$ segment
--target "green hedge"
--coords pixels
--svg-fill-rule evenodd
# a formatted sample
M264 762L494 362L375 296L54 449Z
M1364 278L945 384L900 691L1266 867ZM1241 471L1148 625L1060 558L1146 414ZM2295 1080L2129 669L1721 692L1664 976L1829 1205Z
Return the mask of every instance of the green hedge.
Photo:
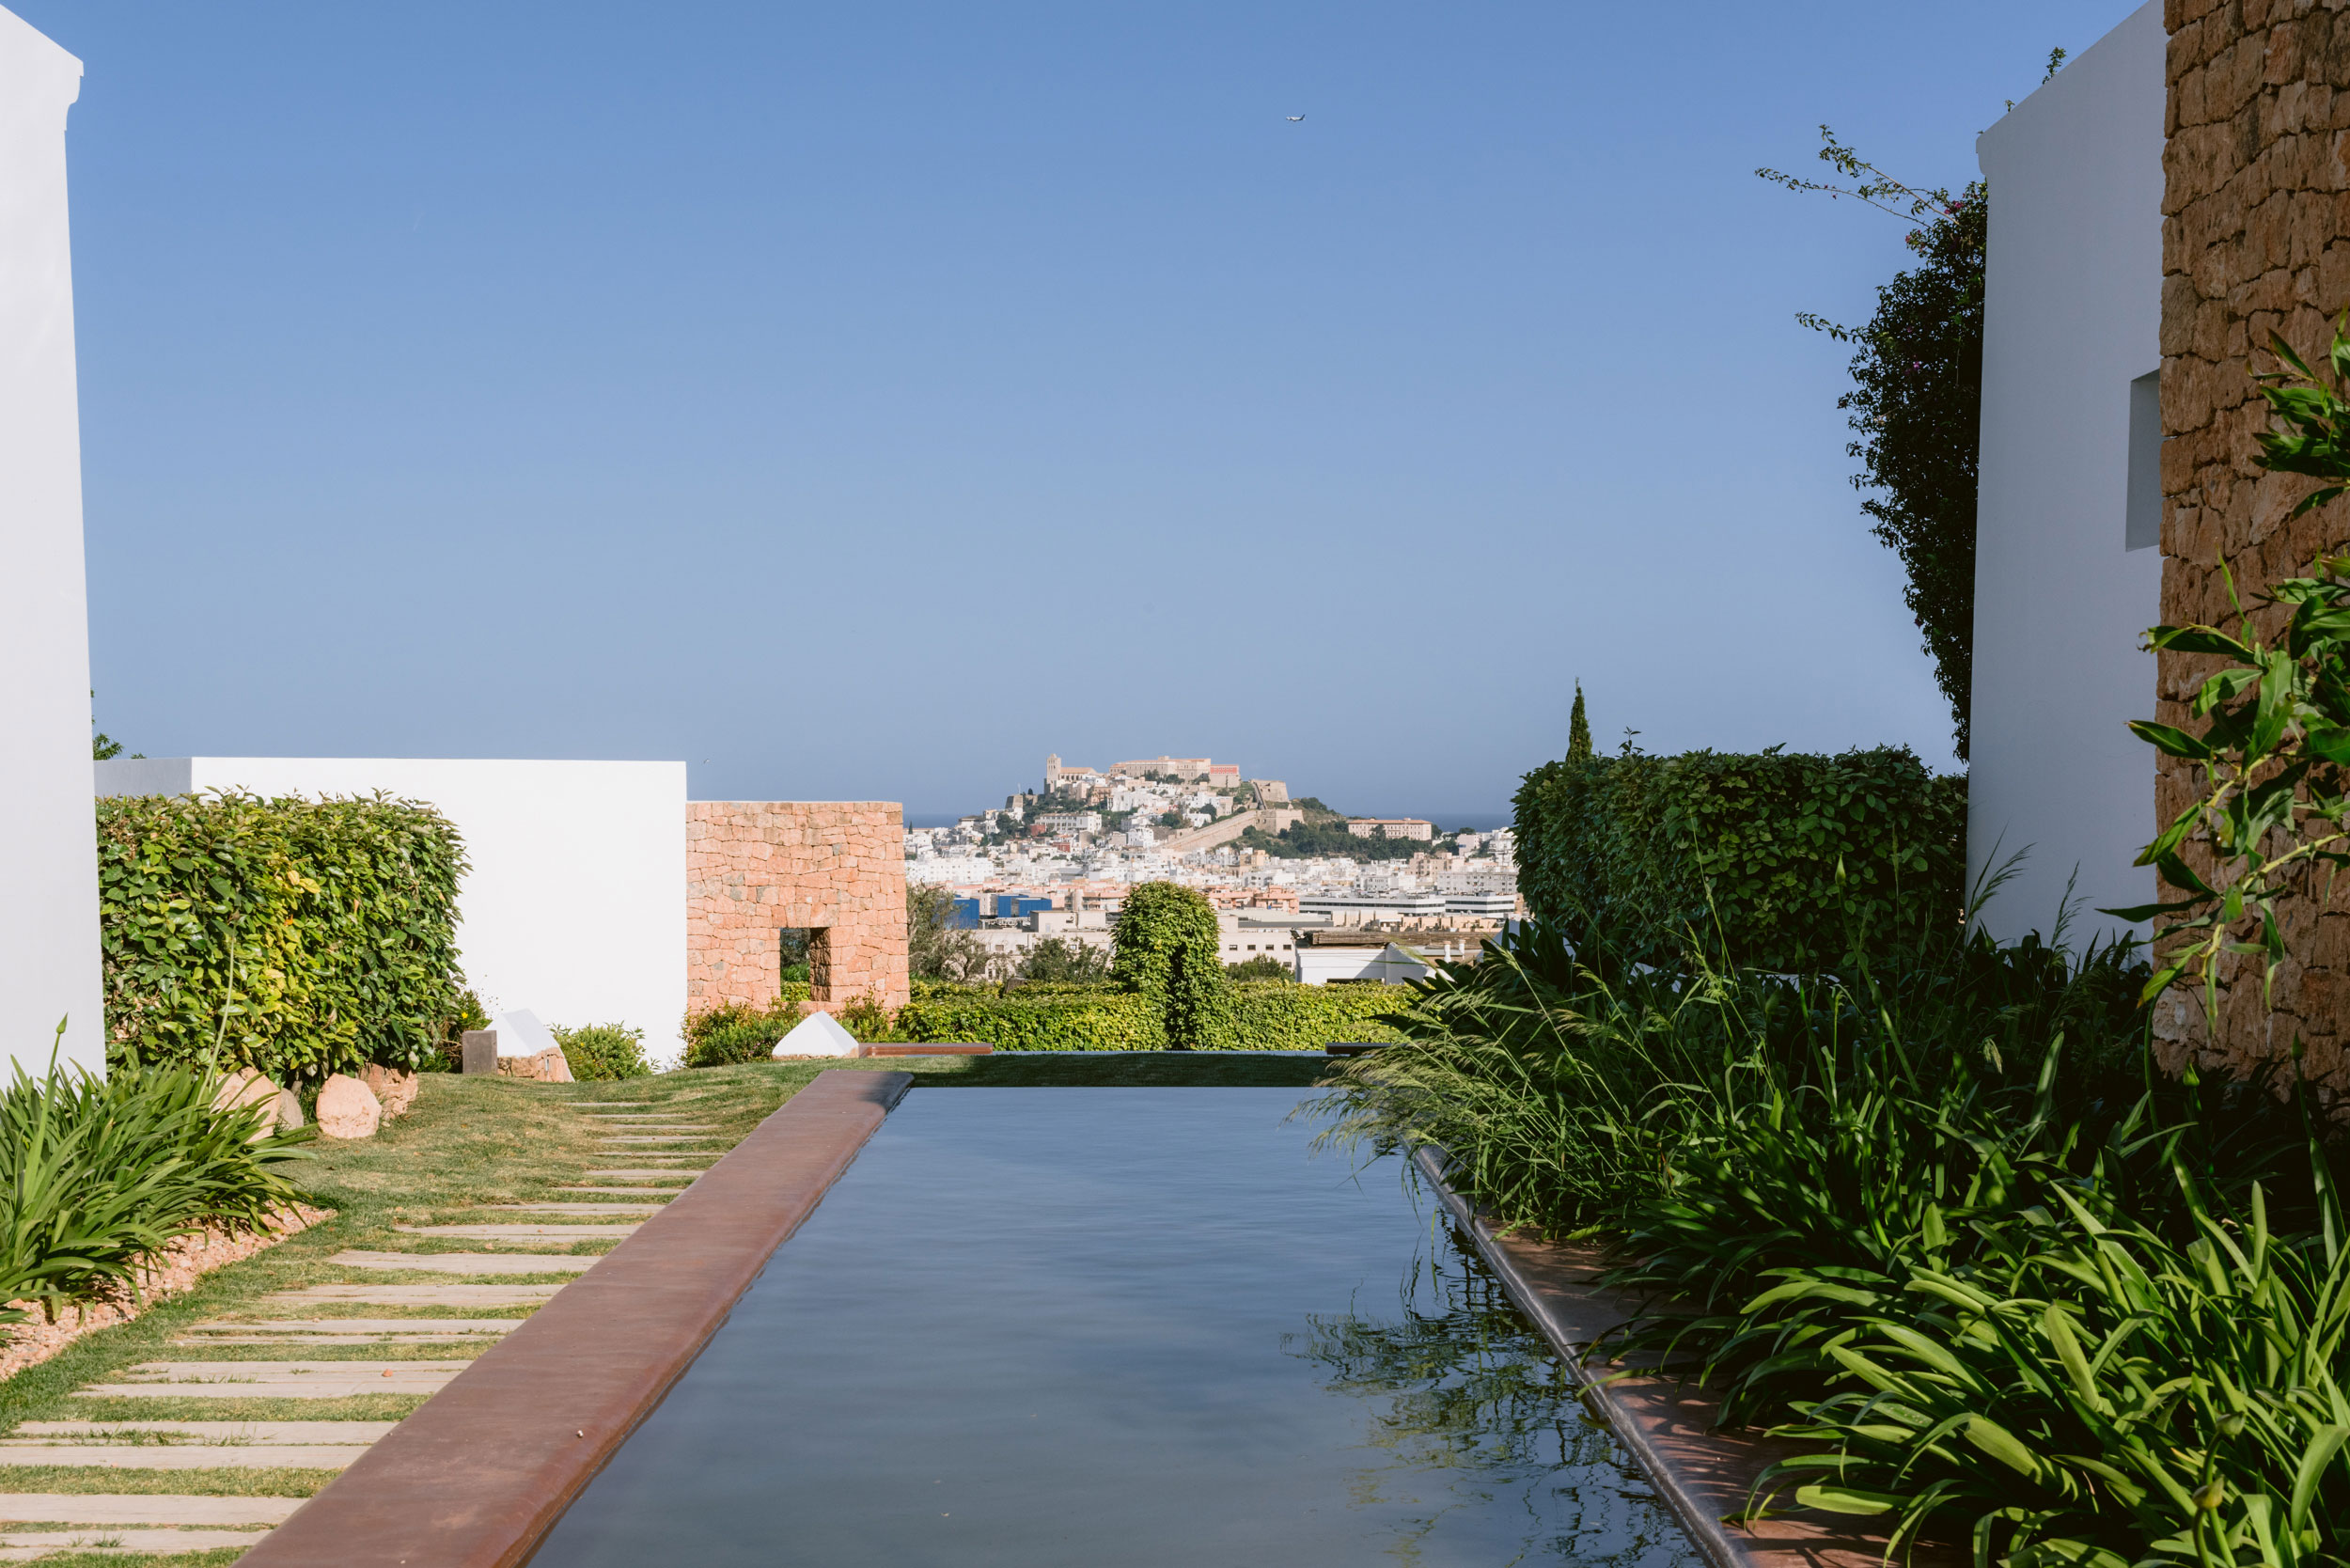
M1964 903L1965 778L1933 776L1906 748L1888 747L1834 756L1699 752L1553 762L1528 774L1515 797L1520 888L1531 912L1574 934L1600 933L1622 956L1643 962L1669 962L1684 949L1692 933L1736 963L1785 972L1813 971L1909 946L1936 930L1956 933Z
M304 801L227 793L180 797L112 797L97 803L102 938L110 1061L122 1066L201 1059L218 1044L221 1068L250 1065L281 1081L316 1080L373 1062L413 1068L433 1052L462 1003L454 933L458 880L466 864L456 829L429 805L383 797Z
M1065 1051L1164 1050L1167 1043L1162 1017L1152 997L1107 987L1095 989L1020 987L1005 995L977 990L957 997L934 994L915 999L896 1014L896 1037L914 1042L971 1042L990 1043L1002 1050ZM1398 985L1307 986L1277 981L1234 984L1223 1019L1205 1048L1223 1050L1317 1050L1333 1041L1402 1040L1401 1032L1373 1021L1409 1004L1411 988Z

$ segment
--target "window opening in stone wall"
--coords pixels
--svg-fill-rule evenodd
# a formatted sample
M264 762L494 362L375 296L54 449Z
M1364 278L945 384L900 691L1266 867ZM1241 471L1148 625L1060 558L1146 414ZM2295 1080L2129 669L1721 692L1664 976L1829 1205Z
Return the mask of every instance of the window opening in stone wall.
M2160 464L2162 427L2159 395L2159 370L2133 379L2129 387L2125 506L2125 552L2144 549L2159 544L2162 502Z
M779 948L779 981L786 985L796 983L812 984L810 955L817 938L823 933L824 928L781 928L778 934Z

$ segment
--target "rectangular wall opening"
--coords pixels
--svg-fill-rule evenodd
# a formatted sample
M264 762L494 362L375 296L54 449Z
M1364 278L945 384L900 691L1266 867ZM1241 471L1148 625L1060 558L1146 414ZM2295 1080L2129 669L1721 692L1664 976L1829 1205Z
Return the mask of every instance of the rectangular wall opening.
M2162 507L2160 462L2162 431L2158 370L2134 379L2129 385L2128 447L2125 496L2125 552L2159 545Z

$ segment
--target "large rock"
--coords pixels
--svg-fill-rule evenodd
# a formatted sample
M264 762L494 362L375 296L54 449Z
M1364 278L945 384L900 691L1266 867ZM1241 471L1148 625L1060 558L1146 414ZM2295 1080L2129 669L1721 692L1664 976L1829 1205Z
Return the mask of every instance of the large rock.
M567 1083L575 1081L566 1058L558 1045L527 1057L501 1056L498 1059L499 1075L533 1081Z
M380 1103L384 1119L390 1120L404 1114L413 1105L418 1092L419 1082L417 1074L370 1063L359 1076Z
M290 1097L274 1083L249 1066L223 1077L212 1102L212 1109L222 1111L260 1106L264 1114L255 1138L267 1136L279 1121L278 1100ZM298 1100L294 1107L295 1125L301 1124Z
M276 1093L274 1104L276 1131L290 1131L299 1129L306 1125L306 1118L298 1094L292 1089L281 1089Z
M340 1139L358 1139L375 1136L383 1119L383 1107L373 1092L358 1078L337 1074L329 1077L320 1090L315 1105L320 1133L325 1137Z

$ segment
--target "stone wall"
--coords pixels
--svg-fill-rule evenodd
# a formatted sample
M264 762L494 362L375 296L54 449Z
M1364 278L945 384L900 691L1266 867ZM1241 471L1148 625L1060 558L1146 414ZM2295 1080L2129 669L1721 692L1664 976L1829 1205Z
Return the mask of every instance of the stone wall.
M734 1002L767 1008L780 994L780 933L791 928L810 929L811 1007L833 1011L870 995L894 1009L910 1000L901 809L891 803L691 802L687 806L688 1012L700 1013Z
M2350 541L2350 504L2338 502L2285 523L2310 481L2259 473L2255 436L2267 423L2250 372L2275 368L2264 351L2273 331L2315 361L2330 339L2331 317L2350 304L2350 20L2343 0L2165 0L2169 40L2162 339L2164 620L2224 623L2232 618L2217 561L2223 557L2245 591L2304 570L2317 551ZM2350 904L2339 894L2327 909L2304 899L2288 914L2286 941L2296 957L2279 976L2273 1014L2261 998L2259 961L2228 975L2217 1040L2206 1027L2199 995L2176 991L2160 1005L2155 1031L2171 1068L2189 1058L2241 1072L2305 1039L2311 1074L2337 1092L2350 1088L2341 1017L2350 979ZM2215 660L2165 654L2158 668L2158 718L2187 726L2185 703ZM2195 797L2192 769L2167 758L2158 766L2156 810L2166 823ZM2188 861L2208 873L2208 852L2191 844Z

